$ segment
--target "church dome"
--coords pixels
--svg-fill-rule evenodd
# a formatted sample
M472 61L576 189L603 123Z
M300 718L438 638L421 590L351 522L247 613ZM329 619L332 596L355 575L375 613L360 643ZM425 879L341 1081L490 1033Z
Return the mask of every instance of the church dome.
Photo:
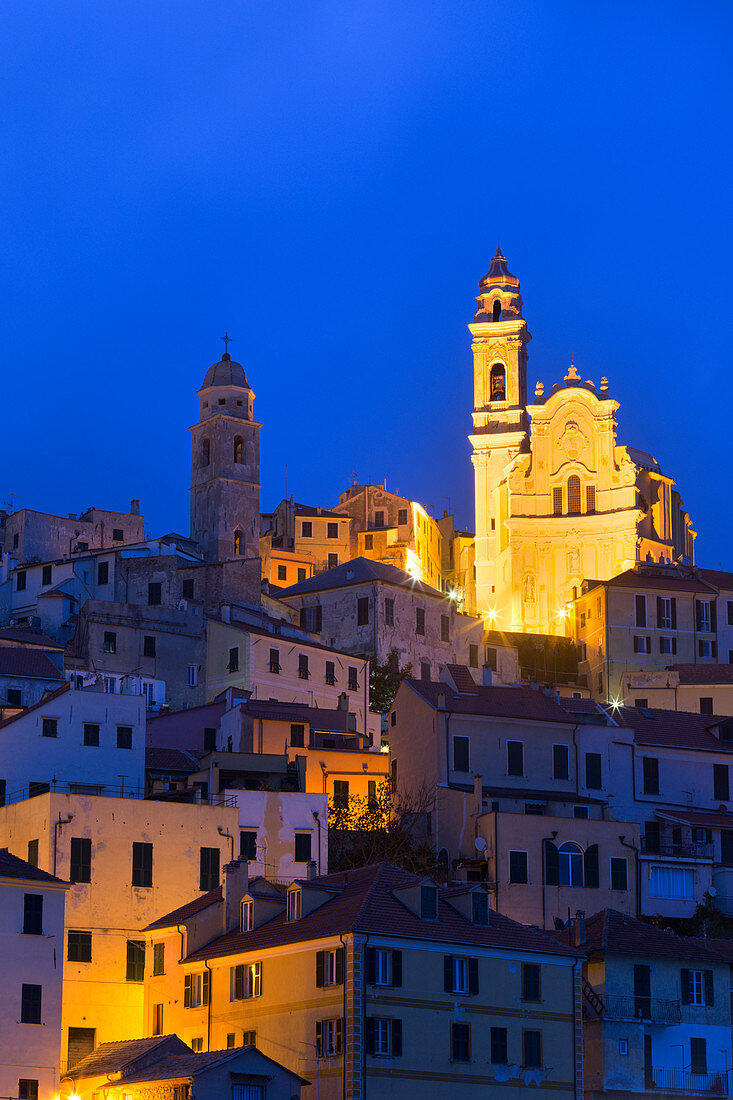
M496 253L492 259L488 273L480 280L479 287L482 292L492 287L505 286L519 287L519 279L514 275L509 272L506 259L502 253L500 247L497 247Z
M230 354L225 352L220 361L209 367L202 386L203 389L210 387L227 387L232 386L246 389L250 388L242 365L232 360Z

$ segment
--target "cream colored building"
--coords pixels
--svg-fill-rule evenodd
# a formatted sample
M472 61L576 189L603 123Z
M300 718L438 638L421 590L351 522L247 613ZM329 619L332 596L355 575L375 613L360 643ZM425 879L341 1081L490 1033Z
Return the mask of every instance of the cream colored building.
M527 347L531 338L523 314L518 278L509 272L506 259L498 248L487 274L479 283L478 309L470 326L474 359L473 463L475 472L476 535L476 589L478 609L498 628L566 635L568 607L584 578L608 579L642 561L673 561L692 558L694 536L673 479L663 473L653 456L616 442L616 413L620 405L611 397L605 377L598 388L571 365L563 380L548 391L538 382L531 403L527 394Z

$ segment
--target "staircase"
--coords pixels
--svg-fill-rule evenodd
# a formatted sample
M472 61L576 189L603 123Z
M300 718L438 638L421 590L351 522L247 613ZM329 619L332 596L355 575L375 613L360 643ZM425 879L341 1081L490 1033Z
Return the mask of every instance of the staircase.
M589 1015L591 1014L598 1018L604 1015L605 1011L605 1005L602 997L597 994L585 977L582 981L583 1001Z

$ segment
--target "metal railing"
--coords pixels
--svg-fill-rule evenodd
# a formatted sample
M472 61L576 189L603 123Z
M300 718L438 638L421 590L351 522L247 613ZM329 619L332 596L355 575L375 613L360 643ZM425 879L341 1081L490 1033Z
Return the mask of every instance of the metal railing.
M712 1072L696 1073L690 1070L651 1067L651 1085L655 1088L682 1092L688 1094L706 1094L720 1096L726 1096L728 1092L728 1076L726 1072Z
M608 995L604 997L606 1018L622 1020L643 1020L663 1024L678 1024L681 1020L680 1002L676 1000L661 1000L651 997L639 996Z
M236 795L223 792L211 795L201 795L193 788L188 788L177 791L159 790L151 790L146 794L145 788L131 786L124 784L97 784L80 781L68 781L55 779L28 785L6 794L5 799L0 805L9 805L24 801L47 793L60 793L84 796L98 796L141 800L146 798L157 801L189 801L214 806L237 806Z
M713 859L713 843L704 843L684 842L676 843L656 840L651 837L641 836L641 851L647 854L661 856L692 859Z

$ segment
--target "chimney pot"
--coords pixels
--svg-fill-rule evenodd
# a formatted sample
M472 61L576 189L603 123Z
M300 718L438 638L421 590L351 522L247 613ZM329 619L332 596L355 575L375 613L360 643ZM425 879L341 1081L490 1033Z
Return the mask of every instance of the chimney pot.
M484 665L482 670L483 676L483 686L492 686L492 669L488 666Z
M223 934L239 929L241 918L240 913L241 901L248 888L248 864L246 860L235 860L223 866L223 883L222 888L224 904L223 921Z

